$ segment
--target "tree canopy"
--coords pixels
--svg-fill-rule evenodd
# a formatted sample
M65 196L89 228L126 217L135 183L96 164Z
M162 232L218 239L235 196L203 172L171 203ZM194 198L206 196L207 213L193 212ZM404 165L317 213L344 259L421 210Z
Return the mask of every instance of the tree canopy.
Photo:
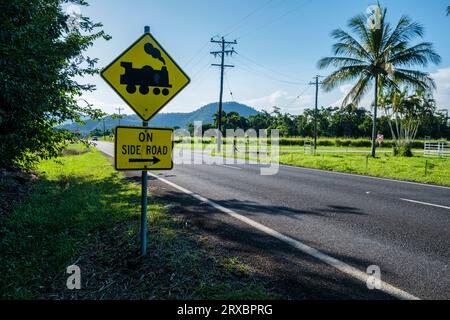
M0 151L2 155L0 159L0 168L28 167L40 159L56 156L62 148L65 140L72 137L68 133L54 128L67 120L81 122L81 117L86 116L97 119L102 113L80 99L83 91L91 91L95 89L93 85L76 81L86 75L92 75L98 72L95 66L97 59L86 56L82 53L91 46L96 39L102 38L106 40L110 38L101 30L102 24L93 22L86 16L73 17L63 11L63 5L69 1L53 0L12 0L0 2ZM84 0L70 2L80 6L88 5Z

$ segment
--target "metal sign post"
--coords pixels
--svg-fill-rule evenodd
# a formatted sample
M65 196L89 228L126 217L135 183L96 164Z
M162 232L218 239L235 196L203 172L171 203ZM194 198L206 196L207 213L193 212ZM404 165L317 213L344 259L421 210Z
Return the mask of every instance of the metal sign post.
M141 236L140 234L141 242L141 246L140 250L143 257L147 256L147 202L148 180L148 171L142 171L141 184L142 182L141 191ZM144 30L144 34L150 34L150 27L145 25ZM143 120L143 127L148 127L148 122Z
M148 179L148 172L146 171L142 171L142 176L141 181L142 179L141 202L141 255L145 257L146 255L147 257L147 201ZM144 121L143 122L143 127L148 127L148 122ZM149 26L144 29L148 30L146 29L148 28L149 31Z

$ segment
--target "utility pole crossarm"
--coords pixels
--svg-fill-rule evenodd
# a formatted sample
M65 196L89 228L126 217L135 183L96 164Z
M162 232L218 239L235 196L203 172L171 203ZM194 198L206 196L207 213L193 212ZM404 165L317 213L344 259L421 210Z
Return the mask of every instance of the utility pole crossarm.
M237 52L233 49L232 50L216 51L211 51L210 54L217 55L225 53L226 54L232 54Z
M226 67L236 67L233 65L227 65L215 64L211 64L211 66L223 67L221 66Z

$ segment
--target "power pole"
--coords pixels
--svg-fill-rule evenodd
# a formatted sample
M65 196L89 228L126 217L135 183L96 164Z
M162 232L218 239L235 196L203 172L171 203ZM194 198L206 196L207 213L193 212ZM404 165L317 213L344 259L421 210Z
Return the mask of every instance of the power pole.
M221 50L217 51L209 52L215 56L216 58L218 54L221 58L221 64L212 64L212 66L221 67L220 95L219 96L218 120L218 133L222 133L222 107L223 89L224 69L228 67L235 67L232 65L225 65L225 55L231 55L235 52L233 46L230 50L226 50L226 46L238 44L236 40L232 41L225 41L224 37L222 37L221 40L215 40L211 37L211 43L216 43L221 45ZM218 152L221 152L221 137L218 137L217 142L217 146Z
M103 136L105 137L106 136L105 121L105 117L102 119L103 123Z
M124 108L118 107L119 108L115 108L115 110L118 110L118 116L119 114L118 121L120 126L121 122L121 111L125 109Z
M317 121L318 115L318 99L319 89L319 85L323 84L323 82L319 82L319 78L322 76L317 75L313 78L315 78L315 82L310 82L309 85L315 85L316 89L315 102L314 123L314 150L317 150L317 145L318 127Z

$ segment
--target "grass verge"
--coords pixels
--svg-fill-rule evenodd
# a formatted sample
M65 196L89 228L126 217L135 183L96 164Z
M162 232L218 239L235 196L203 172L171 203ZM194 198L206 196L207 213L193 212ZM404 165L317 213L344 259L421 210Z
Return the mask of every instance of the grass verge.
M75 146L59 158L41 162L37 171L39 178L28 195L6 215L0 216L0 298L9 299L213 299L227 298L232 299L263 299L274 297L248 268L242 266L235 257L230 257L206 247L203 243L186 229L182 223L166 215L163 205L152 203L149 207L149 256L145 259L138 256L139 241L140 186L127 180L113 169L108 160L95 149L86 150L79 146ZM82 290L66 290L66 267L74 263L80 267L82 278Z
M399 180L418 182L439 185L450 186L450 159L425 158L421 156L407 157L396 157L389 154L381 154L376 158L367 157L366 155L351 153L321 153L320 152L314 155L308 154L284 154L280 155L280 163L289 165L341 172L388 178Z

